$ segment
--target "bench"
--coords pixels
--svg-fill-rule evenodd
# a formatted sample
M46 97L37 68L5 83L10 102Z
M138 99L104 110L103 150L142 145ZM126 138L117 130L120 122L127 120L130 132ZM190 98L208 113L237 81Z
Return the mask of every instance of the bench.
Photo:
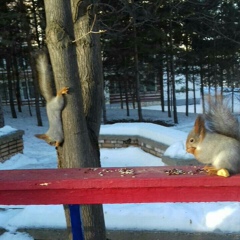
M67 204L71 206L70 211L73 218L72 227L75 226L72 230L75 234L72 240L79 240L84 239L81 230L80 223L80 216L77 215L78 204L103 204L126 203L143 203L166 202L215 202L236 201L240 202L240 174L225 178L214 176L208 176L203 172L199 166L195 167L182 167L178 168L172 167L111 168L92 168L70 169L12 170L2 170L0 176L0 204L5 205L30 205Z

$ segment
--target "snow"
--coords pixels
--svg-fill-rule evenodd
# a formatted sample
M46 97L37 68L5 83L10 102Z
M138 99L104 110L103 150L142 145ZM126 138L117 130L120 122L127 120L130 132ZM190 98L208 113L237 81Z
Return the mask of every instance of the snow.
M208 232L216 231L227 232L235 232L239 231L240 218L239 215L239 203L187 203L180 204L172 203L160 204L156 203L154 204L125 204L124 206L118 205L107 205L104 207L106 219L106 224L108 228L121 229L134 229L139 230L143 229L150 230L179 231L184 231L193 232L197 231Z
M101 149L101 161L102 167L127 167L140 166L138 167L145 166L164 166L163 162L157 157L150 155L139 148L137 147L127 147L129 148L110 149ZM113 156L114 153L114 158Z
M187 159L194 159L194 157L193 155L186 152L185 149L186 149L185 145L185 141L177 141L179 142L175 142L168 147L164 153L164 156L170 157L170 158Z
M0 129L0 136L6 135L13 132L17 131L17 129L15 129L10 126L5 126L1 128Z
M181 141L186 139L187 135L187 133L181 131L158 125L149 123L115 123L117 124L109 125L104 125L101 127L100 134L122 135L124 132L124 135L130 136L137 135L143 137L147 137L147 138L155 141L159 141L160 139L161 143L162 143L166 145L170 145L177 141Z
M0 239L3 240L10 240L8 239L15 240L34 240L33 238L28 235L30 234L18 232L14 233L6 232L0 236Z
M135 229L173 231L184 231L193 232L197 231L210 232L240 232L240 203L236 202L221 202L217 203L174 203L136 204L114 204L104 205L105 224L108 229ZM18 113L18 119L11 118L9 109L5 107L5 120L6 126L0 130L7 133L17 129L25 131L24 137L24 153L15 155L9 160L0 164L0 170L8 169L57 168L57 162L55 149L44 142L34 137L35 133L44 133L47 129L47 121L44 109L42 115L43 117L44 127L36 127L36 116L30 117L27 108L23 108L23 113ZM33 238L27 234L18 232L18 228L65 228L66 224L62 205L52 205L42 206L0 206L0 226L7 231L0 236L0 240L10 239L15 240L32 240ZM101 126L101 134L109 134L116 135L123 134L144 136L151 139L164 141L165 144L171 145L165 153L167 155L176 157L180 155L185 158L189 157L184 150L184 140L186 139L187 133L193 126L194 118L185 118L176 126L169 128L147 123L137 123L105 125ZM161 159L147 153L136 147L130 147L125 149L101 149L101 162L103 167L154 166L163 166ZM159 114L158 108L152 108ZM199 105L198 111L199 113L201 108ZM179 112L182 107L178 107Z
M193 155L190 154L185 151L185 142L188 134L185 132L154 124L148 123L118 123L111 125L103 125L100 130L100 134L105 135L115 135L115 136L123 134L127 136L137 136L144 137L169 146L164 155L172 158L187 159L193 159Z

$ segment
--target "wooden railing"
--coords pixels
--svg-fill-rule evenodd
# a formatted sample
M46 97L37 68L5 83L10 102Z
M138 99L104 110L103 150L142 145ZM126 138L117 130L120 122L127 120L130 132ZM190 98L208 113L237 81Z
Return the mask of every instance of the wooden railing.
M236 201L240 202L240 174L226 178L214 176L207 176L199 167L180 167L177 169L173 167L153 167L131 168L93 168L71 169L20 170L2 170L0 176L0 204L9 205L67 204L71 204L73 211L76 204L102 204L125 203L142 203L165 202L213 202ZM84 239L80 236L79 229L73 229L75 232L75 240Z

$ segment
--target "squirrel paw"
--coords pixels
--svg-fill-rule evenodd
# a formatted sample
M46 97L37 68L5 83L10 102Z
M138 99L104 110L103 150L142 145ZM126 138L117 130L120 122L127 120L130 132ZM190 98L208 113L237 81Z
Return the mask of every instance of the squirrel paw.
M60 142L56 141L55 143L55 147L57 148L62 144Z
M226 169L216 169L215 167L211 166L206 166L203 168L205 172L209 175L215 175L225 177L229 177L230 175L228 170Z
M211 166L206 166L202 169L209 175L217 175L217 171L218 171L215 167Z
M69 88L70 87L65 87L63 88L59 91L58 91L57 95L63 95L68 94Z

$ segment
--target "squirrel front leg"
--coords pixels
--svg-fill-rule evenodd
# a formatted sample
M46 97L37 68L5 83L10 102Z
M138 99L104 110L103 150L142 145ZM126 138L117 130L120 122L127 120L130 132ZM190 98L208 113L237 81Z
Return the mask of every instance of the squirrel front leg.
M63 95L68 94L69 90L69 87L63 87L62 89L57 92L57 96L59 96Z

